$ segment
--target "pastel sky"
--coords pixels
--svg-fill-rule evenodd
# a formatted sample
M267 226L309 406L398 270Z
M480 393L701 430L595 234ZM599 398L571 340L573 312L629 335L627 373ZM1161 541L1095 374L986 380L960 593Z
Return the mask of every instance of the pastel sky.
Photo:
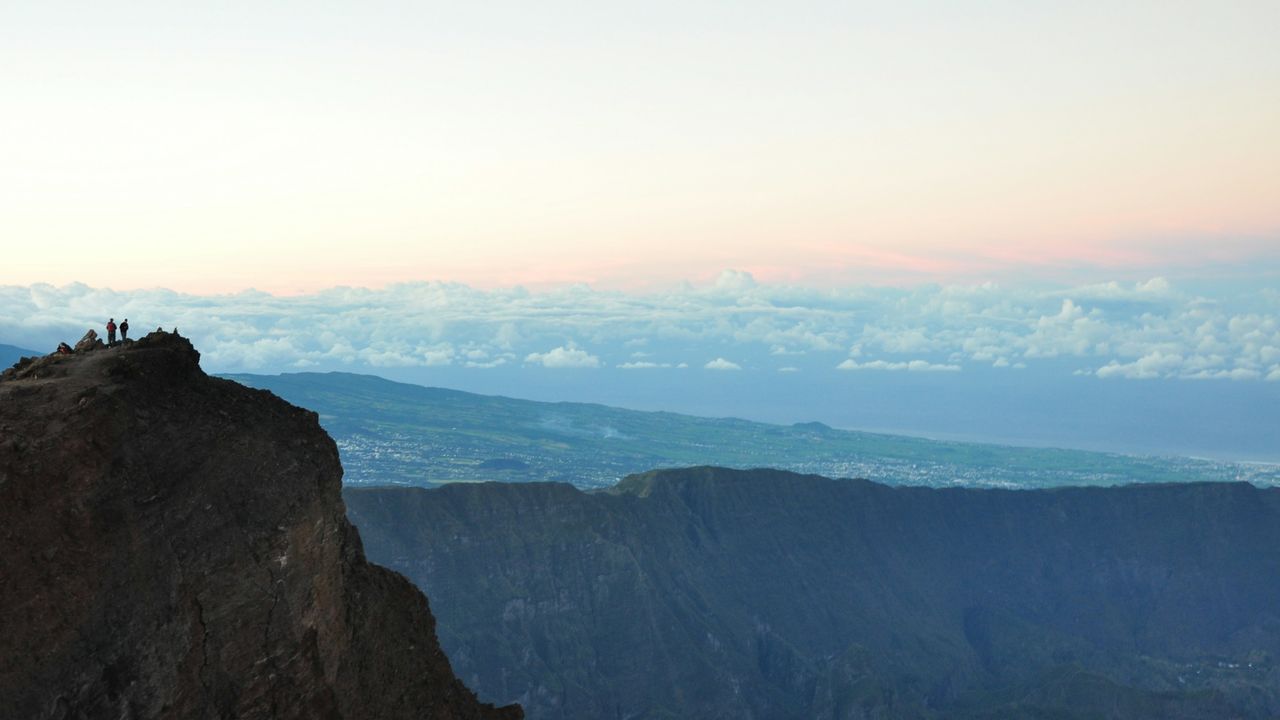
M164 287L187 293L231 293L251 287L281 295L439 279L484 288L585 283L604 289L669 288L683 279L709 284L727 267L749 272L759 281L807 285L969 283L1027 278L1068 283L1198 276L1280 278L1280 4L1273 0L1121 3L945 2L390 2L358 2L72 2L6 3L0 8L0 246L0 285L85 283L119 290Z

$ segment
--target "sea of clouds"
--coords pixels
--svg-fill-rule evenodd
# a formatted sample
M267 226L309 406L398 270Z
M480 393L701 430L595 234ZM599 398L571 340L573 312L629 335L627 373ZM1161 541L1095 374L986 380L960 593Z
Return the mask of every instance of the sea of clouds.
M1014 373L1039 364L1098 379L1280 381L1280 293L1273 289L1182 287L1161 277L1139 282L1109 282L1069 288L1008 287L991 284L961 286L809 288L757 282L747 273L726 270L712 287L684 286L664 292L630 293L573 286L533 293L521 288L486 290L439 282L397 284L381 289L337 288L300 296L277 296L257 291L201 296L162 289L119 291L79 284L0 287L0 342L43 350L104 325L108 317L129 318L135 337L161 325L194 339L210 372L283 372L310 369L448 367L480 371L500 367L558 371L611 369L641 372L963 373L980 367Z

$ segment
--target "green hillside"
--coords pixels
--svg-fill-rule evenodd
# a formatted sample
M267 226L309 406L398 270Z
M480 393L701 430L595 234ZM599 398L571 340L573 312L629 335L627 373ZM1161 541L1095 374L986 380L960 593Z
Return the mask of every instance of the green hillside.
M993 487L1037 487L1145 482L1246 480L1261 484L1280 483L1280 468L1177 458L1136 457L1084 451L975 444L833 429L817 422L784 426L726 418L705 418L662 412L642 412L590 404L538 402L397 383L369 375L301 373L277 375L227 375L246 385L271 390L290 402L320 412L321 422L339 444L348 484L401 484L423 486L466 481L562 481L583 488L608 487L627 475L656 468L709 464L735 468L772 467L833 477L863 477L891 484Z

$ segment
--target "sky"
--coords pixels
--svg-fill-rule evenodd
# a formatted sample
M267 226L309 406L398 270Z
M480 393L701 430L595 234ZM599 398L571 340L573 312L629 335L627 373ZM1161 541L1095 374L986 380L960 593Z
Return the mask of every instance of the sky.
M1280 461L1280 219L1280 4L1273 2L647 2L228 2L205 6L141 1L4 3L0 17L0 343L45 350L116 317L143 329L178 327L195 341L209 372L346 370L482 392L719 415L1010 442Z
M1278 272L1280 241L1280 6L1274 2L742 2L303 2L194 4L144 1L9 3L0 8L0 61L6 68L0 100L0 229L5 247L0 284L83 283L123 290L162 287L186 292L303 294L337 286L380 288L398 282L445 281L485 288L591 286L642 291L688 282L710 284L725 269L745 270L761 281L811 285L1005 282L1028 278L1062 283Z

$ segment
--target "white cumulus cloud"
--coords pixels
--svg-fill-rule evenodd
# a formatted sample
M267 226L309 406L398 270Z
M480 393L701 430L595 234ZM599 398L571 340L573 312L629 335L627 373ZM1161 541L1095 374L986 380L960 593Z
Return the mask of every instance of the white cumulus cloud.
M670 363L663 363L648 361L633 361L623 363L616 365L617 368L630 370L635 369L647 369L670 368L675 366Z
M598 368L601 363L598 357L578 348L571 346L560 346L544 353L530 353L525 358L525 363L539 364L548 368Z
M741 370L741 366L722 357L719 357L708 362L704 366L705 369L714 370Z
M860 363L851 359L847 359L835 367L841 370L874 370L920 372L954 372L962 370L959 365L949 364L938 364L919 359L907 361L893 362L882 360L877 360Z

